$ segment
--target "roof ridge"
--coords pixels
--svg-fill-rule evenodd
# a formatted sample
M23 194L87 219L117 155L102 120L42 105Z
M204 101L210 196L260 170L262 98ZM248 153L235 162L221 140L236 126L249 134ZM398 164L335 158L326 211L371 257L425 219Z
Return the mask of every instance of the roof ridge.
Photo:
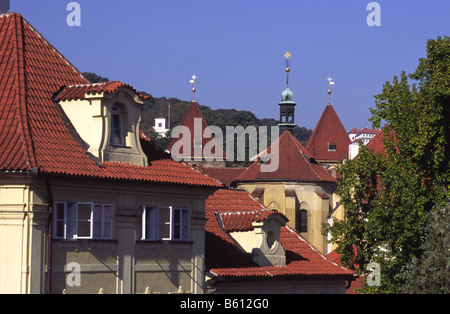
M288 132L291 136L292 137L291 139L301 155L301 156L305 161L311 168L313 173L319 180L320 182L321 178L313 168L312 170L312 164L310 160L311 159L315 159L314 155L311 154L295 137L289 132ZM305 153L308 153L312 156L310 156L307 154Z
M17 101L19 106L18 117L22 135L20 136L26 163L30 169L36 167L36 162L35 149L31 134L28 116L27 100L25 72L24 41L23 18L20 13L11 15L13 22L13 27L14 31L12 40L14 40L14 44L17 61L16 63L18 76L17 93L18 97ZM29 147L26 143L30 143Z
M74 73L80 75L80 77L84 80L88 82L90 82L83 74L79 69L78 69L62 54L35 28L19 13L12 13L12 14L20 17L22 22L26 24L32 32L33 32L40 38L38 39L42 41L55 53L71 68Z
M296 231L287 225L284 227L293 234L295 235L302 241L306 244L323 259L330 262L334 265L346 271L351 271L351 270L345 267L340 265L329 259L322 253L316 248L307 240Z

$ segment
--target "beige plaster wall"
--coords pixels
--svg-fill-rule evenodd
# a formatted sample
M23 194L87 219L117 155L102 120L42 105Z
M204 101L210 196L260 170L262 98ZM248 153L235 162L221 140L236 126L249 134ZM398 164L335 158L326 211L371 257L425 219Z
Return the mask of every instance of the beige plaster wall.
M11 177L7 178L3 176L0 180L0 293L45 293L46 284L47 266L51 266L51 292L56 294L65 293L136 293L173 293L179 291L180 287L187 293L202 293L204 280L204 226L205 222L204 207L205 199L213 190L185 187L86 180L55 177L49 179L48 184L54 201L111 203L114 211L113 240L64 240L52 239L52 265L45 264L49 210L49 196L47 192L46 182L43 177ZM140 227L140 213L142 205L156 205L164 206L177 206L191 209L190 238L188 242L171 242L165 241L143 242L138 239ZM70 287L66 280L73 271L66 266L74 262L81 266L81 286Z

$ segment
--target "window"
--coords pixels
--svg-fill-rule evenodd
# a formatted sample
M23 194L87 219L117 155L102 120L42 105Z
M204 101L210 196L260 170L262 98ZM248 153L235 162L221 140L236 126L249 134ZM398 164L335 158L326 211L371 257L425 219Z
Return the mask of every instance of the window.
M184 208L164 207L148 207L144 206L142 210L142 215L141 240L160 240L189 241L189 210Z
M81 202L77 203L71 202L56 202L54 220L55 224L54 233L55 238L62 239L112 239L112 231L113 209L112 205L108 204L96 204L89 202Z
M307 233L308 231L308 212L305 210L300 210L298 214L297 229L300 233Z
M114 106L111 113L111 134L110 143L113 145L122 146L124 145L123 128L123 118L122 113L118 107Z
M174 210L173 208L173 240L180 240L185 241L189 239L189 211L186 209L175 208Z
M273 231L269 231L267 234L267 245L269 249L271 249L273 248L275 244L277 239L276 240L276 236L274 232Z
M112 205L108 204L94 204L94 212L93 216L94 218L93 222L94 238L101 239L112 239L112 219L113 221L112 212Z
M336 144L330 143L328 143L328 151L336 151Z
M93 213L93 208L92 203L78 203L77 206L77 222L76 220L77 228L77 238L82 239L82 238L87 239L92 238L92 234L93 228L92 229Z

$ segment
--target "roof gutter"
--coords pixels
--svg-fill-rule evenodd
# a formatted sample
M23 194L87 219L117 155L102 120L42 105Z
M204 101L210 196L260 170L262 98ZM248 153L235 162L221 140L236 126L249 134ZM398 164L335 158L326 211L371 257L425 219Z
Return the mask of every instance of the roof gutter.
M46 272L47 270L46 277L46 289L45 294L51 294L52 270L52 247L53 223L53 208L54 200L50 182L50 178L48 175L46 178L46 184L48 200L49 206L48 225L46 249Z

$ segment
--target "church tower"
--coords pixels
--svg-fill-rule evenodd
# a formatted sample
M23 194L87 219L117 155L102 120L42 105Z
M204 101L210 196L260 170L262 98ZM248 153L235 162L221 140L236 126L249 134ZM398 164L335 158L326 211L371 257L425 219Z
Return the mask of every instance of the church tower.
M286 61L286 68L285 70L287 75L286 84L286 88L282 94L282 99L279 104L280 108L280 122L278 125L280 128L280 134L287 130L292 132L296 125L294 121L295 115L295 108L296 104L293 99L293 92L289 88L290 59L291 55L288 51L285 55Z

